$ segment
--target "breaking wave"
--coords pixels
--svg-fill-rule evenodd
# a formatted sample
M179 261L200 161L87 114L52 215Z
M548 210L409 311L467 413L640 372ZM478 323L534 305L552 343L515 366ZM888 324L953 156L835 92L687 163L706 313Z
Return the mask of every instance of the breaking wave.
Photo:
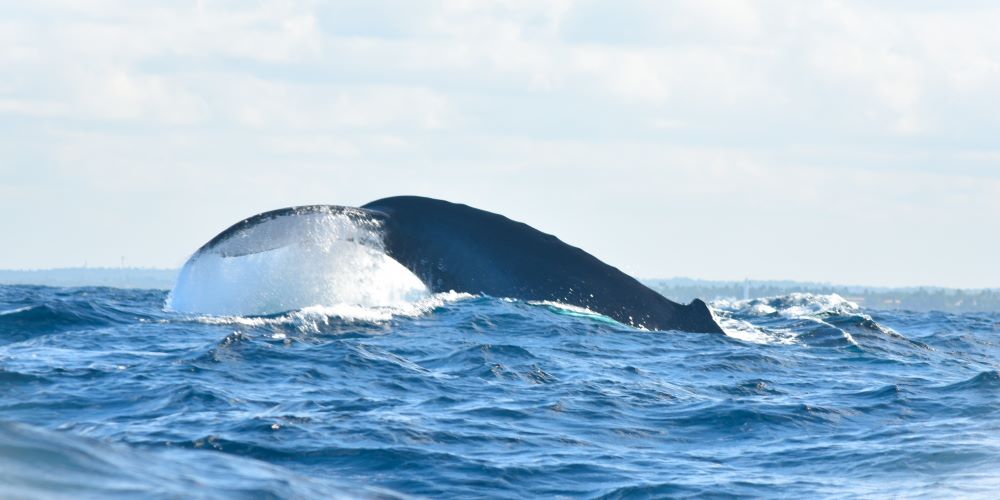
M718 322L729 336L750 342L786 344L802 342L812 345L845 345L859 346L858 335L869 336L877 333L884 337L903 339L901 335L891 329L878 324L871 316L862 311L858 305L836 294L791 293L787 295L741 300L717 300L710 304Z
M423 497L775 497L992 497L1000 484L995 465L1000 457L1000 372L999 315L874 311L833 296L800 294L712 304L729 336L639 330L564 304L438 293L391 306L311 305L270 315L205 315L163 310L166 291L0 286L0 371L0 498L186 497L219 498L312 498L408 495Z

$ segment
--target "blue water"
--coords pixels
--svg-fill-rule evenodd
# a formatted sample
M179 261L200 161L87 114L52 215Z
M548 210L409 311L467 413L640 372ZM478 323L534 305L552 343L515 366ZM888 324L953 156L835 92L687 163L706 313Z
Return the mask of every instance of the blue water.
M311 309L256 318L194 316L164 311L165 291L0 286L0 497L252 497L305 498L338 496L535 497L837 496L992 496L1000 482L1000 315L891 312L862 309L835 296L795 295L712 305L731 336L634 330L600 317L558 307L485 297L446 296L403 310Z

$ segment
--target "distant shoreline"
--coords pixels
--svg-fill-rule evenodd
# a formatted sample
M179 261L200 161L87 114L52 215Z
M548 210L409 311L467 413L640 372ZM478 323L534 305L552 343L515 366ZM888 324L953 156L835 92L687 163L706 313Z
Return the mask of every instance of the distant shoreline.
M34 285L68 287L101 286L124 288L159 289L167 290L172 289L179 269L171 269L131 267L80 267L72 268L9 270L0 270L0 285Z
M696 298L710 301L723 299L734 300L754 299L796 293L806 293L826 295L836 294L863 307L874 309L957 312L1000 312L1000 288L984 289L959 289L940 287L886 287L786 281L711 281L683 278L642 280L646 284L666 297L685 304Z
M686 278L646 279L641 281L666 297L684 304L697 297L708 301L724 299L736 300L751 299L794 293L837 294L864 307L875 309L906 309L916 311L975 312L1000 312L1000 288L984 289L959 289L940 287L888 287L835 284L781 280L753 281L716 281ZM109 287L169 290L174 285L179 269L128 267L80 267L74 268L0 270L0 285L34 285L66 287L105 286Z

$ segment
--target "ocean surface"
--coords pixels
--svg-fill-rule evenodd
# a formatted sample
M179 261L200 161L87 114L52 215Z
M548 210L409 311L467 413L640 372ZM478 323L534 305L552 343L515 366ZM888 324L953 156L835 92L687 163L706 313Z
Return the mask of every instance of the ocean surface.
M573 307L461 294L440 294L397 307L315 307L269 316L211 316L170 312L165 290L0 286L0 498L96 498L561 497L644 498L650 497L995 496L1000 489L1000 315L868 311L834 295L791 295L711 304L728 336L637 330Z

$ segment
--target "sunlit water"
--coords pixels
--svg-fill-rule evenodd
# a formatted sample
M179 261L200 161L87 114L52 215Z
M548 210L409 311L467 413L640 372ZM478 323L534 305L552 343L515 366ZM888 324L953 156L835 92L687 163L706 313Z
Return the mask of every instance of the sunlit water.
M272 316L205 316L165 311L166 291L0 286L0 497L264 497L305 498L339 496L522 497L803 496L993 496L1000 480L1000 315L886 312L863 309L835 296L794 295L747 302L717 302L712 306L729 336L635 330L580 310L487 297L445 293L384 307L337 306L305 308Z

